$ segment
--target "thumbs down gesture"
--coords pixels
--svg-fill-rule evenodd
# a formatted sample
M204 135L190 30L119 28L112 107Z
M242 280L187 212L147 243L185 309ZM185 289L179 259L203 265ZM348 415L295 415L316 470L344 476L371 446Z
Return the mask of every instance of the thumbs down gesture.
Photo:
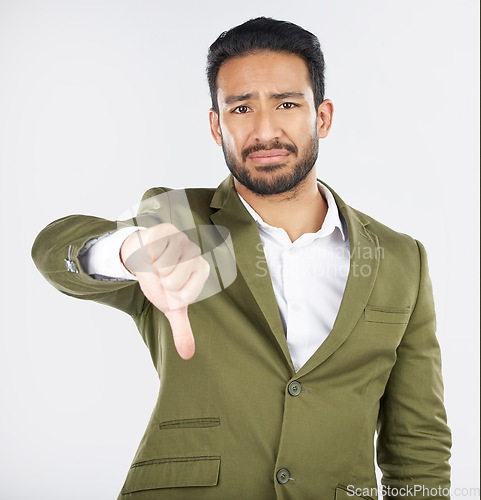
M120 251L121 260L127 269L137 277L140 286L144 294L151 303L165 315L170 324L176 349L181 358L189 359L195 354L195 342L187 311L188 305L194 302L201 292L210 272L210 267L207 261L202 257L200 248L187 237L188 236L170 223L163 223L132 233L124 242Z

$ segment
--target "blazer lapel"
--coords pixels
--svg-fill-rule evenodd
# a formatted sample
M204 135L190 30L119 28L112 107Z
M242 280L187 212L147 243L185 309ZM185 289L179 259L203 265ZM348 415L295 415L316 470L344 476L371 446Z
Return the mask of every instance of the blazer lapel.
M239 199L233 184L232 176L229 176L219 187L212 198L211 207L218 210L209 217L214 224L225 227L229 230L234 246L236 264L260 310L265 318L294 374L294 369L288 348L269 273L259 271L258 262L266 262L257 227ZM350 207L329 187L334 196L338 207L346 222L350 246L350 269L345 290L335 322L329 335L316 352L299 371L299 375L306 374L328 358L343 344L355 326L367 303L376 279L381 254L377 236L368 230L369 221Z
M249 289L256 303L266 320L289 365L293 369L284 331L266 262L264 253L257 226L241 202L234 188L232 177L230 175L219 187L212 198L211 207L218 210L209 217L215 225L226 227L229 231L232 239L237 267Z
M300 375L307 373L331 356L344 342L350 334L363 312L372 291L377 275L381 253L377 236L367 229L369 221L344 203L342 199L329 187L336 200L338 207L346 222L348 231L350 248L350 269L344 293L336 319L330 334L316 352L299 371Z

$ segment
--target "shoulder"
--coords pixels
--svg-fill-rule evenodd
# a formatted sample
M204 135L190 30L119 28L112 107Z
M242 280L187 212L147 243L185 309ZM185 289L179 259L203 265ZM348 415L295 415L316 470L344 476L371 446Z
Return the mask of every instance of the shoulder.
M197 221L204 220L209 217L212 211L210 207L216 188L181 188L159 187L154 187L147 190L144 194L141 200L138 212L144 216L151 215L163 221L168 221L179 224L182 222L178 220L180 218L185 225L185 219L192 217Z
M416 241L411 235L400 232L388 226L371 216L360 211L350 207L352 211L356 213L359 218L365 222L367 230L376 235L380 242L381 241L395 245L400 245L403 247L409 247L416 248L417 246Z
M326 186L330 190L334 197L338 208L345 221L347 226L351 244L356 241L359 233L366 235L372 235L374 239L380 247L386 250L391 250L395 253L409 254L408 256L419 255L418 242L411 236L391 228L369 215L356 209L345 203L343 199L330 187Z
M329 187L336 201L337 206L345 221L349 237L350 251L352 256L369 256L373 252L379 263L379 276L385 278L383 289L387 290L393 288L409 288L418 282L422 265L422 261L425 256L424 249L420 243L410 235L397 231L369 215L346 204L338 194Z
M385 253L403 261L410 261L415 262L419 260L420 248L422 245L414 238L408 234L396 230L386 225L373 217L351 207L347 207L347 212L351 212L351 214L355 214L356 218L361 221L365 228L366 232L373 235L379 247Z

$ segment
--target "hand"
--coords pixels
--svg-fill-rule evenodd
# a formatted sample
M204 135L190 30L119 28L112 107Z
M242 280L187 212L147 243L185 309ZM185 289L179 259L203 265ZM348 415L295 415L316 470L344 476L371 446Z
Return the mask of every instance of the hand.
M175 345L178 353L184 359L190 359L195 351L195 342L187 312L187 308L199 295L209 275L210 267L206 260L202 258L200 248L173 225L168 223L164 223L132 233L124 242L120 251L121 259L127 269L138 278L139 284L143 292L152 304L165 314L171 326Z

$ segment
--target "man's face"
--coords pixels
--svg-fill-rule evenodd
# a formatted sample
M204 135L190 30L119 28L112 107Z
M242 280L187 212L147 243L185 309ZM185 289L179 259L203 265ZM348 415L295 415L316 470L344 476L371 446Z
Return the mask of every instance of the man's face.
M319 137L325 137L329 129L332 104L325 100L316 111L311 83L307 66L303 59L293 54L264 51L259 53L236 57L228 60L221 66L217 78L219 115L211 109L210 115L211 131L216 142L223 147L226 162L235 179L252 192L262 195L284 193L296 187L311 171L317 158ZM327 124L325 109L327 105L330 112Z

